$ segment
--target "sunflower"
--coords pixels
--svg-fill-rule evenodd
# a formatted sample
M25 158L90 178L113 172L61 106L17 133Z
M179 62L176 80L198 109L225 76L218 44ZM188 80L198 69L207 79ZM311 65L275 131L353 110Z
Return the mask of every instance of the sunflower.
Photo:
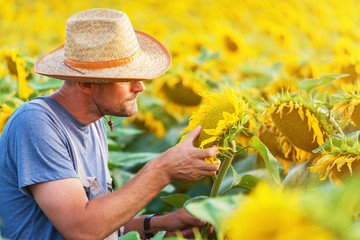
M152 133L153 134L157 137L159 138L163 138L166 134L166 129L162 121L157 119L152 112L147 111L147 112L142 111L138 111L134 116L127 118L122 122L125 124L132 124L139 129L143 129L144 130L148 133Z
M8 73L12 75L13 79L14 79L18 81L18 93L20 98L24 99L28 99L31 94L33 93L33 89L32 88L28 86L27 82L28 72L26 69L26 60L19 56L18 50L5 49L0 52L0 56L5 62L7 67Z
M173 61L175 65L183 64L184 62L188 62L190 56L196 56L200 53L201 49L205 47L209 49L216 49L215 42L212 37L205 33L201 32L197 32L197 34L194 34L187 30L186 31L182 31L171 35L171 40L169 44L169 48L172 55Z
M231 26L222 24L217 24L212 27L216 37L216 43L218 44L218 48L222 50L221 54L226 61L232 66L236 66L239 61L244 61L245 59L252 58L256 56L256 49L249 47L244 38L244 35L240 33L237 29Z
M231 240L244 239L279 240L291 239L294 240L310 239L323 240L332 240L339 239L331 230L326 228L313 220L302 205L300 192L295 191L291 192L284 189L275 192L266 184L260 183L250 195L242 199L230 216L226 219L223 225L224 239Z
M258 136L260 140L264 143L277 160L278 162L282 164L284 168L283 171L286 174L290 166L290 162L294 159L292 157L295 153L294 154L295 149L277 129L275 125L268 121L267 121L260 125L256 132L256 136Z
M347 94L339 97L342 101L339 102L335 105L334 106L332 110L332 114L336 116L340 116L340 122L344 122L348 124L352 121L357 128L360 128L360 94L356 93L350 93L352 94Z
M360 157L360 143L358 140L358 135L353 134L348 136L343 136L335 135L330 138L319 150L316 151L322 154L315 158L313 162L313 165L309 168L310 172L318 172L320 176L321 180L325 180L332 172L332 178L335 180L339 179L342 180L350 176L360 176L360 161L358 161Z
M340 79L340 82L345 83L343 82L355 83L359 79L360 69L359 65L360 53L357 46L351 38L345 36L339 39L334 45L332 51L333 58L333 62L330 64L333 71L338 72L349 74L348 76Z
M283 97L285 98L280 97L275 100L273 104L269 107L265 113L265 119L271 119L277 128L288 140L291 144L298 148L307 152L310 152L323 144L328 137L329 128L326 124L315 111L305 104L303 100L298 95L296 98L292 98L287 92Z
M267 147L277 160L278 162L282 164L283 168L283 173L286 175L290 167L291 162L295 163L295 164L310 160L316 155L311 152L308 152L300 149L290 143L288 139L279 131L271 120L267 120L261 124L257 130L256 134L259 138Z
M271 81L262 91L263 95L265 99L270 99L270 96L273 96L277 94L278 93L284 92L288 92L293 93L291 92L296 92L298 89L297 83L293 80L289 79L278 79L274 81Z
M193 130L201 125L202 129L199 135L194 142L194 146L202 149L217 145L220 149L225 151L231 147L234 147L237 136L243 131L248 120L248 116L246 114L246 106L244 101L240 98L239 94L235 91L236 85L234 89L224 87L224 92L219 94L207 92L201 94L203 101L198 110L191 115L188 127L183 130L181 134ZM207 162L215 161L215 157L211 159L207 159ZM186 133L180 141L182 141L187 135Z
M11 114L16 110L5 104L3 104L0 108L0 134L1 134L4 128L7 121L11 115Z
M190 115L201 104L202 98L199 93L205 91L206 87L205 82L204 84L203 79L195 74L188 71L181 71L177 72L171 72L151 82L152 90L154 94L153 95L157 96L161 99L167 103L164 105L167 111L172 113L181 122L185 117Z

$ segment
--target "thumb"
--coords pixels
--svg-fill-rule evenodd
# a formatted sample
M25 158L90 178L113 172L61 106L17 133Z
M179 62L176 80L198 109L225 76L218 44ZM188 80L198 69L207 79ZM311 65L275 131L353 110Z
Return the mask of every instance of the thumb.
M200 125L195 129L193 130L188 134L187 139L192 142L197 138L201 131L201 127Z

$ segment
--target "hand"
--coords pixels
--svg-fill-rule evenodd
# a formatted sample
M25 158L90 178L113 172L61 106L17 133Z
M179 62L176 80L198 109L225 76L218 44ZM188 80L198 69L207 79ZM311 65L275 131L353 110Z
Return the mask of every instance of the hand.
M193 228L199 228L199 231L201 231L201 227L205 226L206 222L196 218L190 214L183 208L163 216L157 216L152 219L152 223L151 225L154 231L167 231L166 236L176 236L175 231L180 231L185 238L193 238L194 236ZM211 226L209 232L213 232L213 228Z
M193 142L199 134L201 130L200 126L189 133L187 137L180 143L167 151L156 160L160 162L159 166L163 167L164 174L167 174L170 180L183 180L196 181L201 179L205 176L214 176L219 168L221 162L218 160L219 164L206 164L205 159L219 154L219 150L217 146L214 146L203 150L193 146Z

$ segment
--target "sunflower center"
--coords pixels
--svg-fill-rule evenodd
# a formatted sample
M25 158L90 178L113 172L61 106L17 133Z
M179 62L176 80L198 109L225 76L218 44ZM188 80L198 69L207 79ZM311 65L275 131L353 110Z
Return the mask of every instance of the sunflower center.
M205 133L204 129L216 129L218 125L219 121L224 120L223 113L223 112L227 112L231 114L235 114L235 108L232 103L228 101L225 101L215 106L204 115L201 119L199 123L202 127L202 131L194 142L193 145L196 147L200 147L201 143L205 140L214 136L208 135L210 134ZM217 143L214 141L204 145L204 149L212 146Z
M283 159L287 159L282 151L282 147L278 139L280 136L280 134L275 127L261 125L258 131L258 134L257 134L259 138L268 148L273 155L277 157L277 156L282 158Z
M202 99L201 96L196 93L189 87L184 86L181 82L178 82L172 87L165 83L162 88L167 98L168 99L173 102L177 104L189 106L196 106L200 104Z
M314 134L313 128L309 129L308 124L309 119L308 116L304 116L304 119L302 120L298 109L293 109L292 112L290 106L285 106L282 110L282 114L277 111L271 114L272 119L279 131L294 145L299 148L308 152L310 152L320 146L314 139ZM307 110L303 107L301 107L303 112Z
M9 72L14 76L17 76L18 74L16 63L12 60L10 56L5 56L5 58Z
M356 127L360 128L360 104L357 104L354 108L354 110L351 116L351 119L354 123Z
M227 48L230 52L236 52L238 51L238 47L236 43L228 36L224 36L226 37L224 38L225 44Z
M352 171L350 171L348 164L344 164L340 169L340 171L336 168L338 167L334 167L332 171L340 180L344 180L349 177L353 176L354 177L359 177L360 175L360 161L356 160L350 164L351 168Z

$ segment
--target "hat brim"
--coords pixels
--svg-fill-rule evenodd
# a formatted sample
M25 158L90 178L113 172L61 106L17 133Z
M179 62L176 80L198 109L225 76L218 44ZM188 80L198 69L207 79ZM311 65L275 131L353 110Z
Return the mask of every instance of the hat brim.
M150 35L134 29L140 48L140 53L131 63L117 67L97 69L91 69L73 68L64 64L64 45L43 56L35 63L34 68L35 72L42 75L63 80L90 82L99 82L104 83L108 82L129 81L140 81L153 79L162 75L168 70L171 64L171 57L169 52L163 44Z

